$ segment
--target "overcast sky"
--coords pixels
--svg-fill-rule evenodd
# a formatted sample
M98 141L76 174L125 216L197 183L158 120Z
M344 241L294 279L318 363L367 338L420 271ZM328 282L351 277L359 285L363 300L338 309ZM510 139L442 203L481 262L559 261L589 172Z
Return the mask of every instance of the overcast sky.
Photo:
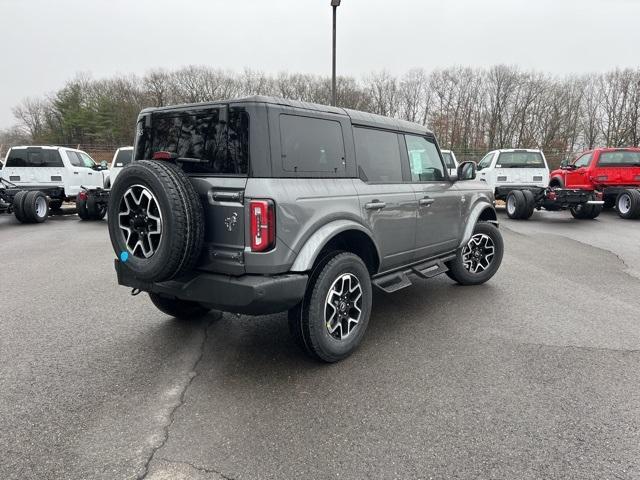
M330 0L0 0L0 129L15 123L10 108L26 96L39 96L53 91L78 72L90 72L95 78L130 72L143 73L152 68L200 64L237 70L248 67L274 73L283 70L326 74L330 72ZM601 71L616 67L637 67L640 63L640 0L343 0L338 12L338 74L357 76L384 69L397 74L414 67L430 69L455 65L485 66L502 63L559 74Z

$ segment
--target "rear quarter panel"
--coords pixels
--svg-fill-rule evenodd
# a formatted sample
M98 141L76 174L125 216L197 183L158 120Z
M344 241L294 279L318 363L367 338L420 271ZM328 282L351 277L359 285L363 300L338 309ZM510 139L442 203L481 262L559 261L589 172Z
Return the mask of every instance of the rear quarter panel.
M245 261L247 273L281 273L289 270L306 241L321 227L333 221L346 219L361 224L361 215L359 201L352 179L348 178L334 179L316 179L288 178L284 179L250 178L247 183L245 194L246 204L252 199L268 198L274 200L276 207L276 248L270 252L258 253L245 249ZM249 212L247 208L245 224L245 236L249 239Z

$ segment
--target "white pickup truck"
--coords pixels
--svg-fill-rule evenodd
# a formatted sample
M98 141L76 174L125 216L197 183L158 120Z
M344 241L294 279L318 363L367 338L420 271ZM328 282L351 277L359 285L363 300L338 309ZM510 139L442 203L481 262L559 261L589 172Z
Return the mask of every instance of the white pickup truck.
M60 209L64 201L80 200L85 202L85 211L78 204L78 212L82 219L94 219L103 218L106 211L106 204L101 193L109 184L109 173L106 163L98 164L85 152L71 148L51 146L17 146L10 149L6 156L4 169L0 170L0 177L3 181L6 196L12 199L12 210L20 221L45 221L49 208L54 211ZM37 212L30 212L29 205L24 205L27 195L18 195L19 191L43 193L40 197L46 197L47 208L43 210L42 201L34 202L40 206ZM90 206L90 211L86 208Z

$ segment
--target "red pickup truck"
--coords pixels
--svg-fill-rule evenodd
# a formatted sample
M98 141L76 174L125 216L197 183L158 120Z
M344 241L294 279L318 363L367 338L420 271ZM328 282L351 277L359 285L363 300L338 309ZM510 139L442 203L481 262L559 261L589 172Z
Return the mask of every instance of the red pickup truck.
M550 175L550 188L567 188L597 191L602 193L605 206L610 208L615 206L621 218L640 218L640 148L598 148L581 154L573 161L562 164L560 169L552 171Z

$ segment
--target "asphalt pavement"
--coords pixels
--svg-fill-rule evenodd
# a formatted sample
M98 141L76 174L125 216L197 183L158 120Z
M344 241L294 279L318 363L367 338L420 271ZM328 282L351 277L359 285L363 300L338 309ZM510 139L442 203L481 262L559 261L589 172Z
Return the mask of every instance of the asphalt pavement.
M413 286L392 295L376 293L369 330L359 351L341 363L326 366L310 360L290 341L285 314L262 317L210 316L194 322L178 322L155 310L145 295L131 296L127 288L117 287L106 223L80 222L75 215L55 217L42 225L20 225L9 215L0 218L0 479L344 479L483 478L634 479L640 476L640 221L624 221L609 211L594 221L576 221L566 212L536 213L530 221L510 221L500 212L506 251L502 267L494 279L479 287L458 287L446 277L415 281Z

